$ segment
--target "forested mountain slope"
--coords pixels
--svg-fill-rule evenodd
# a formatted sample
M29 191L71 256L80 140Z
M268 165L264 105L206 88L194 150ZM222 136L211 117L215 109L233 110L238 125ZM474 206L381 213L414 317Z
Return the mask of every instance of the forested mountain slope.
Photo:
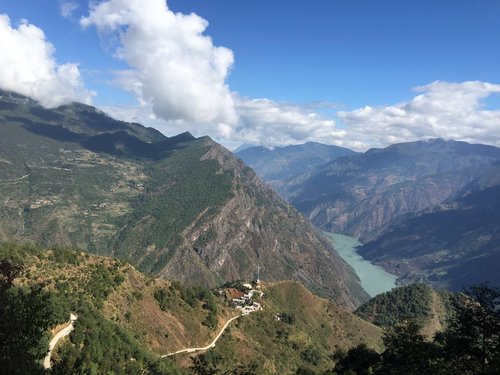
M363 319L383 328L394 327L409 321L414 321L422 326L422 332L431 340L436 332L442 330L450 316L452 293L434 290L426 284L418 283L397 287L392 290L377 296L373 298L356 309L355 314Z
M28 98L2 91L0 101L0 190L2 197L0 204L0 240L33 240L43 244L62 244L76 246L92 253L115 256L132 261L143 271L192 284L216 285L227 279L251 279L259 266L263 278L269 280L297 279L320 294L330 296L352 308L366 297L354 273L329 247L306 220L280 198L227 150L206 137L196 139L188 133L168 138L153 130L139 125L114 120L92 107L74 104L51 110L44 109Z

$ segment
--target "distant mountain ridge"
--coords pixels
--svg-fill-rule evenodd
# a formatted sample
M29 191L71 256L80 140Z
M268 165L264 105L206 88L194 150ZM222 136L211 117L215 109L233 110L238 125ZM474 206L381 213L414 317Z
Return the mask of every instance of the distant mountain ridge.
M285 198L307 216L315 224L324 230L348 234L365 240L374 239L398 216L418 212L458 196L474 181L494 163L500 159L500 149L493 146L474 145L463 142L435 139L431 140L397 144L381 149L372 149L362 154L342 157L286 181L278 190Z
M281 147L268 148L261 146L250 147L236 152L236 155L255 170L257 174L273 187L278 188L281 186L281 181L306 172L315 167L333 160L342 156L357 154L353 151L342 147L323 144L315 142L308 142L300 145L292 145Z
M259 266L263 278L269 280L297 279L312 289L352 308L367 297L352 269L343 262L305 220L261 181L250 168L246 167L227 150L207 137L195 138L188 133L169 138L150 128L115 120L95 108L76 103L51 110L45 109L29 98L6 92L0 92L0 193L3 198L0 204L0 240L32 240L45 244L59 243L79 247L91 252L130 260L143 271L192 284L215 285L225 280L251 279Z
M395 222L375 240L364 245L359 251L364 257L381 265L388 270L398 275L403 282L423 281L438 287L459 291L471 284L488 281L493 285L500 286L500 204L500 184L469 193L465 196L421 213L401 218Z

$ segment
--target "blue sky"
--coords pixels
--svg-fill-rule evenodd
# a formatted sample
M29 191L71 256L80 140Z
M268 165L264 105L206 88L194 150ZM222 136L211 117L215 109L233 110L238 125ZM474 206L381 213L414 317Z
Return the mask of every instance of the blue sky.
M500 104L500 2L496 0L461 0L404 2L400 1L322 0L297 1L259 0L170 0L161 12L146 12L135 20L134 0L111 0L95 2L90 9L88 1L22 0L4 0L0 12L9 16L11 29L18 32L22 18L45 32L44 42L53 44L55 51L49 57L58 67L68 63L77 63L79 81L72 90L61 94L62 101L73 99L87 101L119 117L154 125L169 135L187 129L198 135L208 134L230 147L243 143L265 144L270 146L315 140L361 149L402 141L438 136L500 145L500 115L498 111ZM133 52L147 43L146 57L165 47L166 39L175 45L175 53L166 53L154 61L145 63ZM0 77L0 86L22 92L30 89ZM117 25L109 23L109 17L124 9L130 11ZM152 69L161 72L182 70L185 79L164 73L160 78L150 74ZM192 20L168 18L175 13L194 14L200 16ZM60 89L61 85L36 91L43 103L43 96ZM212 44L198 50L201 35L212 37ZM143 8L161 6L162 0L142 0ZM148 30L149 16L158 27ZM62 5L73 11L62 15ZM163 87L171 88L171 93L163 93ZM134 28L127 40L121 38ZM184 65L194 54L196 59ZM171 21L172 27L161 27ZM89 17L85 26L82 17ZM47 101L47 106L59 104Z
M196 11L211 22L208 32L218 44L230 47L236 54L235 68L229 82L246 96L259 97L264 96L279 100L304 102L325 100L342 103L350 107L389 104L409 97L409 89L437 80L452 81L478 80L499 82L500 73L500 2L451 0L439 1L375 1L363 0L327 1L323 0L295 1L270 0L264 1L224 0L216 1L178 0L169 2L172 9L184 12Z

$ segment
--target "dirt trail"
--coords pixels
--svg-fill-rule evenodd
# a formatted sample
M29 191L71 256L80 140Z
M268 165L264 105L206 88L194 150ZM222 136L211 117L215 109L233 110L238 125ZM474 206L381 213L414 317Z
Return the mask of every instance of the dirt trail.
M51 357L53 350L59 341L64 337L68 335L73 331L74 327L74 322L77 320L77 316L71 312L70 319L66 326L54 336L51 340L49 344L49 351L44 360L43 365L45 369L49 369L51 366Z

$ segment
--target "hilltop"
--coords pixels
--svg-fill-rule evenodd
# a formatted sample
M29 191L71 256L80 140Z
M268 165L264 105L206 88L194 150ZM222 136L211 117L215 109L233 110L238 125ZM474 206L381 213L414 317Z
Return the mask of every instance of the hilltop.
M451 293L440 291L436 291L426 284L412 284L396 288L390 291L376 296L356 309L355 314L363 319L372 323L382 328L394 327L407 321L414 321L422 326L422 331L428 339L432 339L435 333L443 330L450 315L451 309Z
M231 369L237 363L243 368L252 369L258 374L294 374L298 371L309 371L320 374L334 365L333 354L338 351L346 350L363 342L372 348L381 350L381 343L382 330L374 325L363 320L328 300L317 297L299 283L288 281L272 283L265 283L262 288L264 295L260 301L263 305L263 309L237 321L235 325L229 328L215 347L199 358L199 365L207 369L214 368L221 372ZM177 359L182 363L183 357Z

